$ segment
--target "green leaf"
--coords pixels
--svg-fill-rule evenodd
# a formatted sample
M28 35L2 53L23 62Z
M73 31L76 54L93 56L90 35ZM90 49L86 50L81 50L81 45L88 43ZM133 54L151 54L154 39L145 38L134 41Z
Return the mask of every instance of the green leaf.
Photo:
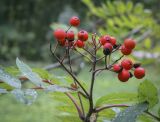
M45 83L43 83L42 79L37 73L33 72L31 68L26 64L21 61L17 58L16 61L17 66L23 75L29 79L32 83L40 87L44 87Z
M148 109L148 103L144 102L146 103L142 103L129 107L123 111L118 114L117 117L111 122L135 122L138 115L142 114L142 113Z
M14 76L20 75L19 74L20 72L17 67L11 66L10 67L6 67L4 70L8 73Z
M111 109L106 109L104 110L99 112L98 115L98 119L100 116L100 119L105 119L103 118L111 119L115 117L116 113L116 112Z
M36 100L37 96L37 92L33 89L25 89L23 90L19 89L15 89L12 91L10 92L15 96L17 100L25 104L30 105L31 104Z
M12 76L6 72L2 69L0 69L0 80L13 87L17 88L21 88L21 81L18 79Z
M96 106L100 106L106 104L117 104L122 103L120 104L125 103L134 103L138 101L137 98L137 94L133 93L111 93L113 94L109 94L105 96L103 96L97 100L96 105Z
M154 105L158 103L158 93L157 89L152 82L151 82L147 80L146 80L141 83L140 84L138 88L138 98L140 102L142 102L147 101L149 104L149 108L153 107Z
M160 109L159 107L158 114L160 118Z

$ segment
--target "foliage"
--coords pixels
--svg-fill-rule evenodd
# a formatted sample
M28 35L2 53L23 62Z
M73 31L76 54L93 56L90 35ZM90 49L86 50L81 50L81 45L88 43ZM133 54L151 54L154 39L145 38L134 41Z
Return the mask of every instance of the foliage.
M146 80L140 84L138 90L138 97L139 101L143 102L146 101L149 103L149 107L153 107L154 105L158 103L158 94L157 89L150 81ZM151 92L148 92L149 91Z
M155 53L159 53L159 48L160 50L159 43L158 39L159 41L160 26L156 19L155 19L153 15L154 15L150 9L146 9L143 4L139 2L134 4L134 1L126 1L128 2L122 1L112 1L108 0L100 5L99 7L90 0L83 0L84 4L88 7L89 11L87 16L96 22L93 22L98 24L93 24L92 29L96 31L98 30L98 33L103 35L103 34L107 32L107 33L116 37L117 37L119 42L121 42L127 37L135 37L138 43L137 50L145 50L145 52L149 52L154 55ZM151 62L151 58L153 57L141 56L141 60L149 64L154 61L158 61L153 59L152 60ZM134 57L140 56L140 53L134 53ZM156 58L158 57L154 57L152 58ZM139 59L138 57L137 60Z

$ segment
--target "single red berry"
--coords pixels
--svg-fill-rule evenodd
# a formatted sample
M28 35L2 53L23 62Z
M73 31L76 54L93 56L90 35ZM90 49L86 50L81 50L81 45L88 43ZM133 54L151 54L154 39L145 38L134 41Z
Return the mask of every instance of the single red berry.
M114 64L113 66L113 70L116 72L120 72L122 69L121 65L117 64Z
M121 65L124 69L129 70L133 67L133 64L131 60L129 59L124 59L121 63Z
M100 44L103 45L107 42L106 41L104 37L105 36L101 36L99 39Z
M118 75L118 79L123 82L129 81L127 80L130 78L130 74L128 70L123 69L122 72L121 71Z
M132 50L133 49L135 48L136 44L135 40L134 40L130 38L126 39L125 38L124 45L125 47Z
M62 29L56 29L53 34L56 39L59 40L64 40L66 36L66 32Z
M69 31L68 33L67 31L67 39L70 41L74 41L74 32L73 31Z
M139 67L135 69L134 72L134 76L138 79L140 79L144 77L145 75L145 69L141 67Z
M103 38L105 39L106 43L111 43L111 36L107 35L104 35Z
M109 55L112 51L113 50L113 46L109 43L106 43L103 47L104 51L103 49L103 53L106 55Z
M120 49L122 53L122 54L127 55L131 54L132 50L127 48L123 45L122 45Z
M85 46L84 42L80 40L77 40L75 44L77 47L82 48Z
M86 41L88 38L88 32L84 30L82 30L78 32L78 38L79 40Z
M116 45L116 38L111 36L110 38L110 42L113 46Z
M71 26L79 26L80 22L80 19L76 16L74 16L70 18L69 22Z

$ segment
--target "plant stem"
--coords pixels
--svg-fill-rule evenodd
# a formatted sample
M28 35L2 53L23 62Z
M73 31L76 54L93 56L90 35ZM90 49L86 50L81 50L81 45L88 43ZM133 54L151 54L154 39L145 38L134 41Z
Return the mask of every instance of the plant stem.
M53 52L52 51L52 47L50 43L50 51L51 53L61 65L66 71L76 82L84 92L88 98L89 96L89 95L85 88L83 87L74 74L72 74L60 60L56 55L55 52L58 44L57 43Z
M93 112L94 112L93 105L93 90L95 78L95 75L96 71L95 73L97 59L96 56L96 46L95 42L96 44L95 37L93 39L94 34L92 37L92 40L94 44L94 56L92 56L93 60L92 65L92 70L91 83L90 87L89 102L89 110L85 120L85 122L89 122L90 120L90 118Z
M65 93L72 101L74 104L78 112L79 116L83 121L84 117L80 108L78 105L78 104L74 98L70 93Z
M84 117L85 115L85 113L82 101L81 97L79 92L78 91L78 96L80 103L83 115Z

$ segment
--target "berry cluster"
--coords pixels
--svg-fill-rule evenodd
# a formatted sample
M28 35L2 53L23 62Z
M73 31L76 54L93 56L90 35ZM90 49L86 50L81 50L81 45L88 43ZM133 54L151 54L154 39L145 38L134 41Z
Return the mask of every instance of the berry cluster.
M80 20L78 17L74 16L72 17L71 17L69 21L70 27L67 31L65 31L62 29L56 29L53 34L54 34L54 36L57 40L60 46L63 46L71 48L75 47L82 48L84 49L85 43L88 39L88 32L84 30L80 30L77 35L77 38L75 38L75 35L73 31L69 29L73 26L76 27L80 25ZM127 55L131 54L132 50L135 48L136 44L135 40L131 38L129 38L125 39L123 44L117 44L117 42L116 38L107 34L108 35L103 35L99 37L98 42L96 42L96 36L93 40L93 37L92 38L93 44L91 45L95 46L94 50L96 55L96 51L102 47L105 59L106 59L109 54L109 56L113 53L118 50L120 50L123 55ZM135 63L135 64L129 59L123 59L120 64L117 64L117 61L107 66L107 63L104 69L112 70L114 72L118 73L118 79L123 82L125 82L129 80L133 75L132 73L134 72L134 76L138 79L140 79L144 77L145 76L145 72L144 68L140 67L140 64ZM93 58L97 57L90 52L90 54L92 54ZM120 60L119 58L118 62ZM101 59L103 59L102 57Z
M113 51L114 50L120 49L122 54L124 55L128 55L131 54L132 50L135 48L136 44L135 40L134 40L130 38L128 38L124 40L124 45L123 43L120 47L120 45L116 44L117 43L116 38L109 35L103 35L105 36L101 36L99 39L100 44L103 45L103 52L105 56L110 55ZM135 64L134 65L130 59L125 59L123 60L122 60L121 64L114 64L113 67L113 71L118 73L118 79L123 82L125 82L129 80L129 78L131 78L133 76L131 72L128 71L133 69L134 68L135 68L134 72L134 76L138 79L140 79L144 77L145 76L145 72L144 68L140 67L140 65Z
M57 39L58 43L62 46L71 47L75 47L77 46L79 48L83 48L85 45L85 41L89 40L88 39L88 32L84 30L80 30L77 35L77 39L75 39L75 35L73 31L72 30L68 31L70 30L65 31L62 29L56 29L53 34L56 39ZM70 26L74 26L76 27L80 25L80 19L78 17L74 16L69 20L69 22Z
M134 72L134 76L138 79L140 79L144 77L145 76L145 72L144 68L140 67L140 64L137 63L133 64L133 62L129 59L123 59L121 63L122 64L114 64L113 67L113 71L118 73L118 79L123 82L125 82L129 80L129 77L130 79L133 75L131 71L128 70L132 70L133 68Z

